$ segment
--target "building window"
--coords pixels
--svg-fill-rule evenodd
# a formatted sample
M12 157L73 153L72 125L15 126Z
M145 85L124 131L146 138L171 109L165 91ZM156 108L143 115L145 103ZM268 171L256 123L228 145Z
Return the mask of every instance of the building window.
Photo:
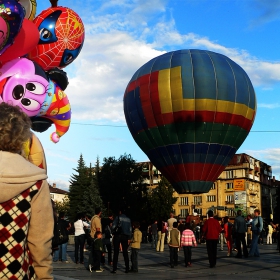
M226 178L229 179L233 178L233 170L224 171L226 172Z
M188 205L188 197L180 197L180 205Z
M234 203L234 195L227 195L226 198L226 203L232 203L230 204Z
M211 190L215 190L216 188L215 184L214 182L211 188Z
M214 195L208 195L207 198L207 202L215 202L216 200L216 196Z
M180 216L182 217L186 217L188 214L188 209L181 209L180 212Z
M54 199L54 194L50 194L50 197L53 201Z
M236 215L236 214L234 210L230 209L227 210L227 215L231 217L237 216Z
M226 183L226 189L228 190L232 190L233 188L233 183Z
M198 208L194 209L194 211L195 212L199 215L202 215L202 209L201 208Z
M202 203L202 196L194 196L194 205L201 205Z

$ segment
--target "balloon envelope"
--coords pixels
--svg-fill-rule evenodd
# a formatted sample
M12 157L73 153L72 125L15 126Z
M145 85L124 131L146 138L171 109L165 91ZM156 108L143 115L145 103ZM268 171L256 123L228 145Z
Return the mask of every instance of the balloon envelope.
M162 55L151 60L136 71L126 89L124 97L124 111L127 124L134 139L139 146L147 155L152 162L170 182L178 193L199 193L208 192L217 178L227 165L248 134L254 121L256 110L256 99L254 90L250 80L245 71L238 65L226 56L209 51L199 50L179 50Z

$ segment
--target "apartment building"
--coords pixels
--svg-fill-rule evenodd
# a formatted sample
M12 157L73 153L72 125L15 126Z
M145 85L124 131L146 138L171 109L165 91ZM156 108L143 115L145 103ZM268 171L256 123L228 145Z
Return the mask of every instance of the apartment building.
M276 191L278 185L272 175L272 171L271 166L246 154L236 154L228 165L215 182L208 193L198 194L173 194L178 198L174 208L175 214L184 217L188 214L195 212L205 217L208 210L211 208L218 217L228 216L233 217L236 215L236 211L240 209L244 215L253 213L255 209L260 209L262 216L267 219L272 218L274 209L276 206ZM143 172L145 178L145 182L151 187L156 186L161 176L160 172L153 166L151 162L147 162Z

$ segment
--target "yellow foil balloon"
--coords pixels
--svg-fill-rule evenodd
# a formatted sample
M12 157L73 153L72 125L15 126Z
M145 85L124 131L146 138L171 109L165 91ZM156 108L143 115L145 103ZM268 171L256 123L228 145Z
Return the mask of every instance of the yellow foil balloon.
M19 2L24 8L26 12L25 18L31 20L31 21L35 18L36 12L36 6L37 8L36 0L20 0Z

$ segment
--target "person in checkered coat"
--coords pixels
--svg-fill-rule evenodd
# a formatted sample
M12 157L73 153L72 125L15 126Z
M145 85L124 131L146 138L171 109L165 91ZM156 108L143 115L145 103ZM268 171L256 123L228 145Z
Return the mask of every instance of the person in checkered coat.
M46 171L34 165L25 159L22 155L23 145L32 138L30 118L17 107L11 106L5 103L1 103L0 106L0 279L18 279L22 280L33 279L53 279L52 272L51 243L53 232L54 221L48 186Z

